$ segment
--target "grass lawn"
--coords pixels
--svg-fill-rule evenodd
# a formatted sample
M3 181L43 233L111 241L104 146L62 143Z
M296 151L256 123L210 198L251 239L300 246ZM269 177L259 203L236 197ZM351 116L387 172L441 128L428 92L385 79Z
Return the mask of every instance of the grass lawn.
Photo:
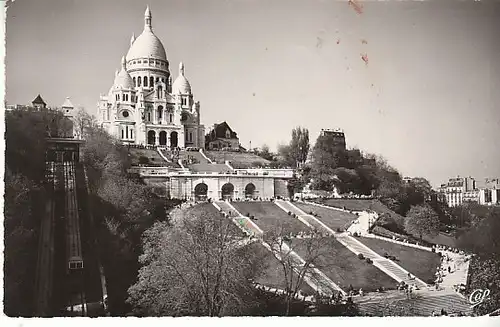
M247 235L243 231L236 226L229 218L224 218L221 214L212 204L206 203L202 203L186 209L186 214L191 215L198 217L201 216L203 217L208 216L219 222L229 221L228 225L230 235L238 237L244 237Z
M356 289L362 288L366 292L374 291L381 286L387 289L394 289L398 286L396 281L371 264L368 264L365 260L361 260L353 253L332 237L327 238L315 239L311 240L306 239L293 239L290 243L294 251L298 253L306 261L312 258L316 258L313 262L318 269L319 269L346 292L350 284Z
M293 202L296 206L307 214L311 214L311 212L320 215L316 217L326 225L334 230L338 228L344 228L348 226L354 220L358 218L355 214L348 213L333 209L330 209L309 204L298 202Z
M251 246L263 256L264 266L264 270L260 276L255 280L260 284L267 286L276 288L285 289L285 285L284 272L282 266L278 260L273 256L271 252L264 247L261 243L253 243ZM302 281L300 289L309 295L317 293L304 281ZM298 276L294 273L294 283L295 285Z
M392 216L399 216L399 219L403 217L391 210L386 206L378 200L370 199L327 199L325 200L316 200L316 202L329 206L340 208L344 208L344 206L347 210L358 211L362 211L371 210L376 212L380 215L386 213L384 214L389 214Z
M296 234L301 231L310 231L309 227L308 227L296 218L290 216L284 211L272 202L258 202L250 201L248 202L234 202L230 203L242 214L245 215L249 214L255 216L254 224L255 223L265 232L275 231L287 235L291 233Z
M383 256L386 253L395 257L400 261L396 261L396 263L425 282L435 279L435 273L440 264L440 258L436 253L390 242L382 240L370 238L359 237L358 240L377 253Z

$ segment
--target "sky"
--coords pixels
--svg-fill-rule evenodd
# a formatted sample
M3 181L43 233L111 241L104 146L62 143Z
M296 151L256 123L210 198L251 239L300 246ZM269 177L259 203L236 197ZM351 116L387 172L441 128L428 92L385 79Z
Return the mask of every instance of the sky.
M201 102L201 118L207 129L215 123L226 121L238 135L243 147L268 145L274 150L278 144L289 142L292 128L299 126L308 127L313 144L322 128L343 128L348 147L383 156L405 176L425 176L434 187L454 176L472 176L479 180L489 177L500 177L500 1L454 1L450 0L361 2L364 11L359 15L347 1L323 0L133 0L17 0L8 4L6 28L6 101L10 104L28 104L40 93L49 106L60 106L68 96L73 103L95 114L99 94L106 94L113 82L115 70L120 67L120 59L128 50L132 33L141 34L146 4L151 7L154 31L164 45L174 79L178 74L178 65L182 60L196 100Z

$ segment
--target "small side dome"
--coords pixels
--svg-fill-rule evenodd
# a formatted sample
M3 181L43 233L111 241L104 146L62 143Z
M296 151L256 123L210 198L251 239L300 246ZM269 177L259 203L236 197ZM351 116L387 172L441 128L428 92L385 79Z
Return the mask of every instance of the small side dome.
M120 88L127 89L134 89L134 85L133 80L129 73L126 70L126 64L125 57L122 57L122 61L121 63L122 67L120 71L116 76L114 81L113 88L116 89Z
M181 62L179 66L179 75L174 82L172 88L172 93L175 94L191 94L191 86L189 82L184 75L184 66L182 62Z

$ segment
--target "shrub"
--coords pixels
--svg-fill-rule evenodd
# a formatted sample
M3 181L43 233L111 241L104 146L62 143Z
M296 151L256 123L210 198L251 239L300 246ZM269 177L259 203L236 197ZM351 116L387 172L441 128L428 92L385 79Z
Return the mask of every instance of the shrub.
M292 215L293 214L289 211L288 210L288 215Z
M138 159L138 163L140 164L144 164L145 165L149 163L149 159L148 158L144 156L140 156Z
M435 248L433 248L431 249L432 253L435 253L436 252Z
M373 262L370 258L366 258L366 262L369 264L372 264Z
M361 252L360 254L359 252L358 257L360 260L364 260L365 258L363 254Z

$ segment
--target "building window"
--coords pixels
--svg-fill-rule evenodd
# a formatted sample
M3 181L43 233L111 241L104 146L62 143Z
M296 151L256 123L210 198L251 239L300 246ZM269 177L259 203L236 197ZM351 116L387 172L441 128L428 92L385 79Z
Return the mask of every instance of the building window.
M171 113L169 116L169 122L172 123L173 121L173 116Z
M142 80L140 76L138 77L137 78L137 87L140 87L141 85L141 80Z
M133 81L134 87L138 86L136 84L136 77L133 77Z
M121 138L124 139L124 131L122 126L121 131Z
M148 85L153 86L154 84L154 77L152 76L150 76L150 84Z
M158 83L160 79L158 78L160 77L156 77L156 83Z
M151 114L152 113L148 112L148 121L151 121Z
M184 96L182 99L182 106L185 106L186 104L186 99Z
M130 138L133 139L134 138L133 133L133 128L131 128L130 131Z
M127 111L123 111L122 116L123 114L124 119L125 118L129 117L129 112Z
M147 76L144 76L143 79L143 83L144 87L147 87L148 85L148 80Z

